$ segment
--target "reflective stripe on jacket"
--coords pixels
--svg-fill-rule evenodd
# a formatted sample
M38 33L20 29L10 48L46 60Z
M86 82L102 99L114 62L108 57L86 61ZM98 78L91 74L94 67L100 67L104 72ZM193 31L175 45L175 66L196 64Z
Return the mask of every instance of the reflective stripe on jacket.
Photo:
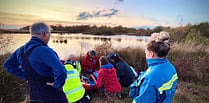
M67 78L63 87L63 91L64 91L68 100L68 102L73 103L71 102L75 102L79 100L83 97L85 93L85 89L84 89L80 80L79 73L76 69L74 69L72 65L68 64L66 64L65 67L67 71Z

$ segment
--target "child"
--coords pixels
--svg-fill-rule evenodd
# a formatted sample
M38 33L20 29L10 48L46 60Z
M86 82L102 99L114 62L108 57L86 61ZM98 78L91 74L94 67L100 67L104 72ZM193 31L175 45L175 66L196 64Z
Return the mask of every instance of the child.
M109 63L108 59L106 57L102 56L99 59L100 65L101 67L99 68L101 68L98 73L98 77L97 82L96 84L97 88L101 89L104 84L104 94L109 98L114 96L121 91L121 86L119 82L118 81L117 77L116 70L111 63Z

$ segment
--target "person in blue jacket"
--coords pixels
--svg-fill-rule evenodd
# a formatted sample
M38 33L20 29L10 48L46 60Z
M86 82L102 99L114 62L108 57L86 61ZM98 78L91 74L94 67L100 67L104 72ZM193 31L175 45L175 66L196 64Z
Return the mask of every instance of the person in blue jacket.
M170 44L169 46L168 42L158 41L152 40L154 41L151 41L147 44L145 49L146 59L148 65L148 69L138 77L138 78L135 82L131 84L130 89L129 95L132 99L133 97L133 103L171 103L176 89L177 83L177 79L178 79L176 71L174 66L169 62L167 58L166 58L170 49Z
M30 91L30 100L28 100L32 103L67 103L67 100L62 88L65 82L67 72L65 68L60 61L56 52L49 48L47 44L50 39L50 28L46 24L42 22L37 22L39 23L34 23L30 28L30 32L32 36L30 40L23 46L19 48L13 53L11 55L5 62L4 64L4 68L11 74L16 76L17 77L22 79L28 81ZM48 83L53 83L53 85L52 86L47 84Z

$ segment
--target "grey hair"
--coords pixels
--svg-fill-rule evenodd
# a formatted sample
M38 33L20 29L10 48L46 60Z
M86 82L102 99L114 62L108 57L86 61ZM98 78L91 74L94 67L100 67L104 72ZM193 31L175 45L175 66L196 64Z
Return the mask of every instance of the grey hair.
M157 43L158 41L165 42L169 42L170 37L168 32L162 31L159 33L155 33L151 34L151 39L156 41Z
M50 29L48 25L42 22L38 22L33 24L30 26L30 32L33 36L33 34L38 35L42 34L47 31L50 31Z

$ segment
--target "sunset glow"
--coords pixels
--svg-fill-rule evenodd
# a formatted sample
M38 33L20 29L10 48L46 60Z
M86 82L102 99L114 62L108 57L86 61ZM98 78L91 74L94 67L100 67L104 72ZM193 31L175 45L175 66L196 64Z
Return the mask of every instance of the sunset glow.
M208 3L209 5L209 0L147 0L36 0L32 1L26 0L0 0L0 27L4 25L24 26L29 25L34 22L43 21L49 24L54 25L58 24L65 25L79 25L83 24L92 25L97 25L116 26L120 25L128 27L147 26L176 26L185 25L189 23L193 24L203 22L209 22L209 14L208 12L209 8Z

